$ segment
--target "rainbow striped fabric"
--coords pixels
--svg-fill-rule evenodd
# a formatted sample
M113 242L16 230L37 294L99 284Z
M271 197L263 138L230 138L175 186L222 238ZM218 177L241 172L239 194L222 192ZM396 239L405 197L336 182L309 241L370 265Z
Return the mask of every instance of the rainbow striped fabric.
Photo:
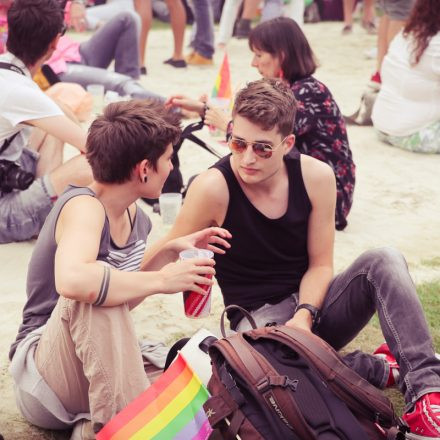
M226 51L219 71L217 75L216 79L211 95L212 97L225 98L231 99L232 97L231 81L229 64L227 52Z
M203 408L203 404L209 397L208 392L197 376L180 353L170 367L161 375L157 381L106 424L96 436L96 440L145 440L149 439L160 440L174 439L179 440L206 440L212 432L210 425Z

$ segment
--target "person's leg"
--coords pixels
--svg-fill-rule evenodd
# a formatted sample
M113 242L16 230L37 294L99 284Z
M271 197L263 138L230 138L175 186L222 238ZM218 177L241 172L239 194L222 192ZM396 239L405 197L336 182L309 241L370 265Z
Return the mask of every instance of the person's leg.
M405 260L399 252L389 247L365 252L346 270L335 278L330 285L326 299L322 309L322 318L315 332L338 350L350 342L362 329L377 310L382 331L391 352L396 358L400 368L400 387L409 408L422 395L432 391L440 391L440 361L435 356L431 338L421 305L414 285L409 274ZM346 362L362 376L378 387L385 387L389 374L389 365L379 357L358 352L346 357Z
M375 34L376 32L375 19L375 0L363 0L363 8L362 25L366 30L369 34Z
M233 33L234 23L238 14L241 3L241 0L225 0L221 16L219 25L218 44L220 48L224 47L231 37Z
M100 25L104 24L109 21L115 16L120 13L126 11L134 11L134 0L116 0L112 1L108 0L106 3L97 6L93 6L86 8L86 15L87 25L88 29L92 30L96 30ZM140 33L141 27L141 21L139 16L137 16L137 26Z
M191 0L191 4L195 21L196 32L191 46L194 48L195 52L208 59L212 59L214 51L214 31L213 12L211 2L210 0ZM186 61L191 64L191 58Z
M183 49L184 37L186 22L186 12L181 0L166 0L167 5L170 13L170 21L173 33L174 41L174 50L171 60L183 60Z
M285 11L285 16L289 17L296 21L297 24L301 27L303 26L304 22L304 18L305 2L302 0L291 0L289 4L288 4L284 7Z
M66 410L73 414L90 412L95 433L118 412L147 388L149 383L144 370L142 358L128 306L124 305L113 307L97 307L60 297L40 340L35 355L35 362L38 370L44 379L57 396Z
M152 17L152 9L151 0L134 0L134 5L135 9L139 16L141 20L141 26L139 38L140 62L140 66L145 66L145 61L147 42L148 34L151 27Z
M267 0L264 2L264 6L262 12L261 18L261 22L267 21L277 17L279 17L283 15L283 10L284 4L283 0Z
M134 17L137 13L128 11L119 13L97 31L88 41L81 43L80 48L80 52L83 64L89 66L107 69L111 62L115 60L115 71L119 73L127 75L135 79L139 78L139 44L137 30Z
M343 4L344 26L341 33L346 34L351 33L352 29L353 23L353 18L354 0L343 0Z
M165 98L144 89L140 83L125 75L99 68L72 63L68 63L66 72L58 75L62 81L77 83L81 85L85 88L90 84L104 84L105 91L109 90L117 92L119 95L124 96L128 95L133 98L144 99L155 99L164 102Z

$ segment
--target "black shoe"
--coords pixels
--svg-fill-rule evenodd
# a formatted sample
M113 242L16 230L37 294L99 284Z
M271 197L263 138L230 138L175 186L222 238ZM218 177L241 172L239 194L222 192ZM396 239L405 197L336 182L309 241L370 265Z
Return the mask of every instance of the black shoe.
M173 60L175 59L171 58L164 61L164 64L168 64L176 68L183 68L187 67L187 65L186 61L182 59L178 60Z
M249 36L251 29L251 20L247 19L240 19L237 23L235 29L234 35L236 38L243 39L247 39Z
M140 69L140 74L143 75L147 75L147 70L146 66L141 66Z

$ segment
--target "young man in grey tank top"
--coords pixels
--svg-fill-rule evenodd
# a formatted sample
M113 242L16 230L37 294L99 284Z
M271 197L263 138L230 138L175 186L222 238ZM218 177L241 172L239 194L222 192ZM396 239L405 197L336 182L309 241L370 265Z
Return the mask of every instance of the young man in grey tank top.
M292 279L292 291L280 299L279 285L272 280L289 278L289 267L280 270L282 261L274 262L270 248L283 249L282 244L270 238L277 236L281 221L289 220L292 206L299 203L288 196L292 190L286 154L294 147L295 138L288 123L294 121L296 103L287 85L277 80L261 80L248 84L236 97L233 112L232 136L229 140L231 155L197 177L189 189L184 205L172 230L158 246L178 237L209 226L223 226L232 233L231 248L225 255L216 257L217 278L226 303L234 302L247 308L261 327L269 323L285 324L316 333L338 350L350 342L377 311L386 342L375 356L359 352L348 355L345 360L364 378L381 388L397 383L404 395L406 404L404 418L413 433L411 439L440 438L440 361L436 357L423 311L403 257L397 250L389 248L366 251L345 271L335 277L333 271L334 221L336 190L334 174L326 164L305 155L298 156L303 183L310 205L305 236L306 246L304 252L308 261L297 290ZM240 222L231 210L239 193L244 194L243 204L248 204L247 213L253 213L252 224ZM255 306L243 302L243 286L248 286L250 293L258 291L266 303L261 306L261 298L255 297ZM263 221L265 237L250 234ZM245 322L233 322L232 327L239 331L247 330ZM269 288L276 290L265 292L258 288L266 281ZM294 215L291 221L291 228L299 228ZM263 263L265 269L255 270L255 265ZM234 249L234 242L240 242L241 250ZM262 249L255 248L255 243L261 243ZM299 250L292 246L292 253ZM292 268L291 277L296 277Z
M16 342L11 346L11 373L14 379L17 404L24 417L32 423L43 428L64 429L74 426L79 438L91 438L117 413L148 387L148 382L130 311L150 295L194 290L203 293L200 284L212 283L203 275L215 273L212 259L195 259L176 262L180 250L196 247L222 252L216 245L229 246L222 237L228 238L229 234L220 228L209 228L169 242L140 270L151 221L135 203L139 197L158 198L171 169L172 144L180 137L179 123L175 114L158 104L137 100L107 105L103 114L92 123L87 140L87 159L93 172L94 180L88 187L71 187L59 198L44 225L30 261L27 285L28 300L23 311L23 319Z

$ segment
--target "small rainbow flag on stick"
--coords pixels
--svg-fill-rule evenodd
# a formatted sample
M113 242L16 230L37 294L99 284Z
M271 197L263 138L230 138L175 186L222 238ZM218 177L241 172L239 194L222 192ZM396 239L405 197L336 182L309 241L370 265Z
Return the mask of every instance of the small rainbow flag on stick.
M231 81L229 63L227 53L226 51L219 71L217 75L215 83L212 91L211 96L215 98L225 98L230 99L232 98Z
M161 375L157 381L106 424L96 436L96 440L145 440L149 439L160 440L174 439L179 440L206 440L212 432L210 425L203 408L203 404L209 397L209 393L180 353L170 367Z

